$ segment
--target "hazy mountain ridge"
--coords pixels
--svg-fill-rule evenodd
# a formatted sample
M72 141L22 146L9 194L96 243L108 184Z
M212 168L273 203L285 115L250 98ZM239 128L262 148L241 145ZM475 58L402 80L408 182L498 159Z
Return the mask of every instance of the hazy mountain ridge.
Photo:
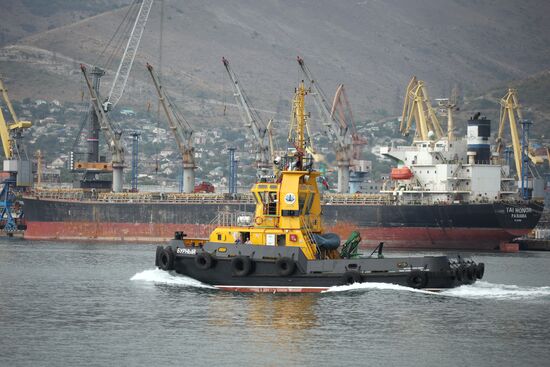
M550 2L529 0L518 3L512 0L455 0L447 2L427 0L417 2L397 1L305 1L262 1L242 0L181 2L165 0L163 63L164 80L173 92L188 99L232 100L229 83L220 60L222 56L227 56L257 108L274 110L280 99L289 100L297 83L302 77L295 59L297 55L302 55L329 97L341 81L345 84L357 117L361 119L375 111L384 110L391 114L399 113L403 92L411 74L425 80L432 97L446 96L454 85L458 85L464 94L479 95L490 89L550 68L550 25L544 18L550 11ZM124 7L29 36L16 43L46 50L56 57L60 68L47 71L56 79L51 88L44 84L36 90L29 90L27 86L35 84L18 78L10 89L19 98L47 93L43 98L80 98L80 93L66 92L79 88L80 73L66 73L66 68L94 62L126 12ZM152 87L144 91L143 83L149 83L143 63L158 63L160 18L158 1L154 6L131 77L128 87L128 92L121 102L142 104L154 98ZM9 78L14 62L5 57L6 50L0 50L0 68ZM35 58L19 59L38 72L45 69ZM7 7L22 7L26 1L16 0ZM20 73L22 78L33 78L33 73ZM57 0L53 6L62 6L63 1ZM106 76L104 86L110 82Z

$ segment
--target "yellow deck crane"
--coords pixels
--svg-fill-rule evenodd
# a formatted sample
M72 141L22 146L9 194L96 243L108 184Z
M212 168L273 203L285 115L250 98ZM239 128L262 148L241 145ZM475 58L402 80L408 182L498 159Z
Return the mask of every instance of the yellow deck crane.
M195 164L193 141L192 140L193 131L190 125L170 99L154 70L152 65L147 64L147 68L151 77L167 119L169 127L175 137L183 162L183 193L192 193L195 185L195 174L194 170L197 168Z
M0 195L0 228L8 233L12 233L18 230L23 230L27 228L20 220L21 217L16 219L12 212L12 205L15 199L14 189L32 186L33 177L31 163L27 156L22 140L24 131L33 125L30 121L19 120L8 95L8 91L0 78L0 91L13 121L8 124L0 107L0 134L5 158L3 164L3 171L9 173L9 177L2 182L3 186Z
M500 110L500 114L498 134L495 141L495 150L496 156L500 156L503 152L504 146L505 145L503 141L505 127L507 120L509 124L516 172L518 178L522 171L522 163L521 158L522 150L518 131L517 122L523 120L523 117L519 103L516 89L509 88L507 93L500 101L501 106Z
M272 166L270 159L274 152L269 152L269 146L266 140L268 139L267 132L267 127L258 114L252 107L250 101L240 84L231 68L228 60L224 57L222 57L222 62L231 81L234 96L240 112L242 120L245 126L251 129L253 134L254 139L253 143L257 146L255 160L257 171L259 176L266 175L268 171Z
M432 107L428 93L423 81L417 79L414 75L407 86L405 95L400 128L401 133L405 136L409 135L413 119L417 125L413 142L420 141L425 141L433 139L438 140L442 138L444 134L440 124Z
M345 193L349 192L349 185L350 169L353 146L349 132L349 126L343 121L337 121L331 112L324 93L313 77L313 76L302 57L297 57L298 63L304 75L309 83L317 110L322 123L322 127L325 133L328 137L335 151L338 170L338 193Z

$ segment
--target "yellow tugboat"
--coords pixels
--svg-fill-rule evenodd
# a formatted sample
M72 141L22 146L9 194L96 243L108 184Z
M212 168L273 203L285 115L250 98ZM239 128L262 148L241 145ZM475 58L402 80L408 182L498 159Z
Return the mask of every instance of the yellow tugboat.
M317 182L320 173L313 169L313 157L306 152L308 147L305 135L306 115L304 111L304 98L307 93L302 82L295 93L292 124L295 154L276 159L276 173L270 178L261 178L252 189L256 204L254 219L246 225L218 226L207 239L188 238L181 232L176 232L175 239L165 248L157 246L156 265L167 271L174 271L221 289L237 291L276 292L319 292L333 286L365 282L377 282L392 283L422 289L437 290L473 283L484 275L484 264L458 258L453 260L445 256L405 257L384 257L382 253L382 243L367 257L360 257L356 252L361 239L355 231L341 247L339 236L323 231L320 195Z

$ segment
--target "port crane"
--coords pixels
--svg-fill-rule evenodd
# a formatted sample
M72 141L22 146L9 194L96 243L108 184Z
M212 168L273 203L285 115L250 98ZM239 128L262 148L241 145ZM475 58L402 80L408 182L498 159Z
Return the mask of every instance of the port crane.
M320 87L316 82L311 72L302 57L297 57L297 61L303 73L310 85L316 108L321 119L323 128L325 133L331 142L335 150L338 170L338 193L345 193L349 192L349 186L350 170L353 146L349 134L349 126L343 121L336 121L330 109L325 95Z
M84 178L81 182L82 187L97 187L105 188L105 184L96 179L98 173L112 173L112 192L121 192L123 188L124 150L121 140L122 131L118 126L108 119L108 114L118 103L122 95L136 55L149 15L154 0L143 0L140 5L120 63L108 96L104 101L100 101L100 79L106 73L102 67L94 66L91 71L92 82L88 76L85 67L81 66L81 71L85 77L91 98L91 105L89 115L89 128L87 162L73 162L73 169L77 171L84 171ZM112 163L100 162L99 151L99 132L103 132L112 154Z
M185 193L192 193L194 189L195 174L194 170L196 169L193 143L192 139L193 131L192 127L173 103L170 99L165 89L162 85L158 77L154 71L153 66L148 63L146 66L157 92L159 100L165 113L169 127L175 137L183 162L183 188Z
M269 147L267 141L267 128L265 124L261 119L259 115L251 106L250 101L244 91L241 87L234 72L231 69L229 61L224 57L222 57L222 62L231 81L234 96L240 112L242 120L245 126L251 129L254 137L254 143L257 147L255 159L256 167L259 175L266 175L268 171L272 166L270 158L274 152L269 152Z
M361 157L363 146L367 144L367 140L358 134L351 107L343 84L340 84L337 89L333 101L331 112L331 116L338 121L340 125L345 125L350 128L352 149L351 160L359 160Z
M112 156L111 160L113 177L112 188L113 192L122 192L123 182L123 169L125 165L124 154L124 148L121 142L122 130L110 120L99 99L88 75L85 65L81 64L81 70L90 94L91 103L95 113L97 115L100 128L103 133L111 151Z
M15 200L14 189L28 187L32 186L33 178L31 164L22 141L24 131L32 126L31 121L19 120L8 95L8 91L0 78L0 91L4 101L11 116L12 122L8 123L5 118L1 108L0 109L0 134L4 154L3 171L9 173L9 177L2 181L3 186L0 192L0 225L4 232L12 233L18 230L23 230L27 228L23 223L19 223L13 216L12 209Z
M413 119L416 123L416 128L414 141L425 141L433 139L437 140L441 139L444 135L443 131L435 113L431 105L430 99L427 90L423 81L413 76L407 86L405 94L400 129L401 133L405 136L408 136L411 128Z

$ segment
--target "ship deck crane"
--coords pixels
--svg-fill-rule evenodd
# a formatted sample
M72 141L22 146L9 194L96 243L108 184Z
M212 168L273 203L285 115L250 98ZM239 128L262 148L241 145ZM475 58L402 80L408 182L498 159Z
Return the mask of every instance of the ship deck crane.
M269 147L267 141L267 127L258 114L251 106L251 104L247 96L242 88L230 66L229 61L224 57L222 57L222 62L232 83L233 93L241 115L242 120L246 127L251 128L254 138L254 143L257 147L255 159L257 169L259 175L263 175L267 174L268 169L272 167L269 157L270 158L273 152L269 152Z
M28 159L22 139L22 133L33 125L30 121L19 120L8 95L8 91L0 78L0 91L13 121L10 123L6 122L1 107L0 110L0 135L5 158L3 164L3 170L11 175L2 182L3 186L0 192L0 226L6 232L11 233L18 230L23 230L27 227L15 219L12 214L12 205L15 199L13 191L16 188L22 188L32 186L32 172L30 160Z
M433 139L438 140L442 138L444 134L440 124L432 107L428 93L423 81L417 79L414 75L407 86L404 100L400 130L404 136L408 136L414 119L416 126L414 141L425 141Z
M192 127L177 108L171 101L154 70L152 65L147 64L147 68L151 77L167 119L169 127L175 137L183 162L183 188L185 193L192 193L194 189L195 174L194 171L196 169L193 143L192 139L193 131Z
M100 102L88 75L85 65L81 64L81 70L90 94L91 103L95 113L98 118L99 127L103 133L108 144L112 155L112 163L113 179L112 188L113 192L121 192L123 187L123 170L125 161L124 160L124 150L121 141L122 130L112 123Z
M522 121L523 117L518 98L516 89L509 88L505 96L501 98L500 103L501 104L498 134L495 141L495 154L500 155L504 148L504 144L503 140L505 127L507 120L509 124L513 150L516 173L519 177L522 171L521 153L522 149L520 142L520 138L517 125L517 121Z
M331 113L326 97L319 85L315 81L311 72L302 57L297 57L298 62L304 75L309 83L318 113L321 119L324 131L333 145L335 150L338 169L338 193L344 193L349 192L349 181L352 150L353 147L348 133L349 129L348 125L341 121L339 123Z

